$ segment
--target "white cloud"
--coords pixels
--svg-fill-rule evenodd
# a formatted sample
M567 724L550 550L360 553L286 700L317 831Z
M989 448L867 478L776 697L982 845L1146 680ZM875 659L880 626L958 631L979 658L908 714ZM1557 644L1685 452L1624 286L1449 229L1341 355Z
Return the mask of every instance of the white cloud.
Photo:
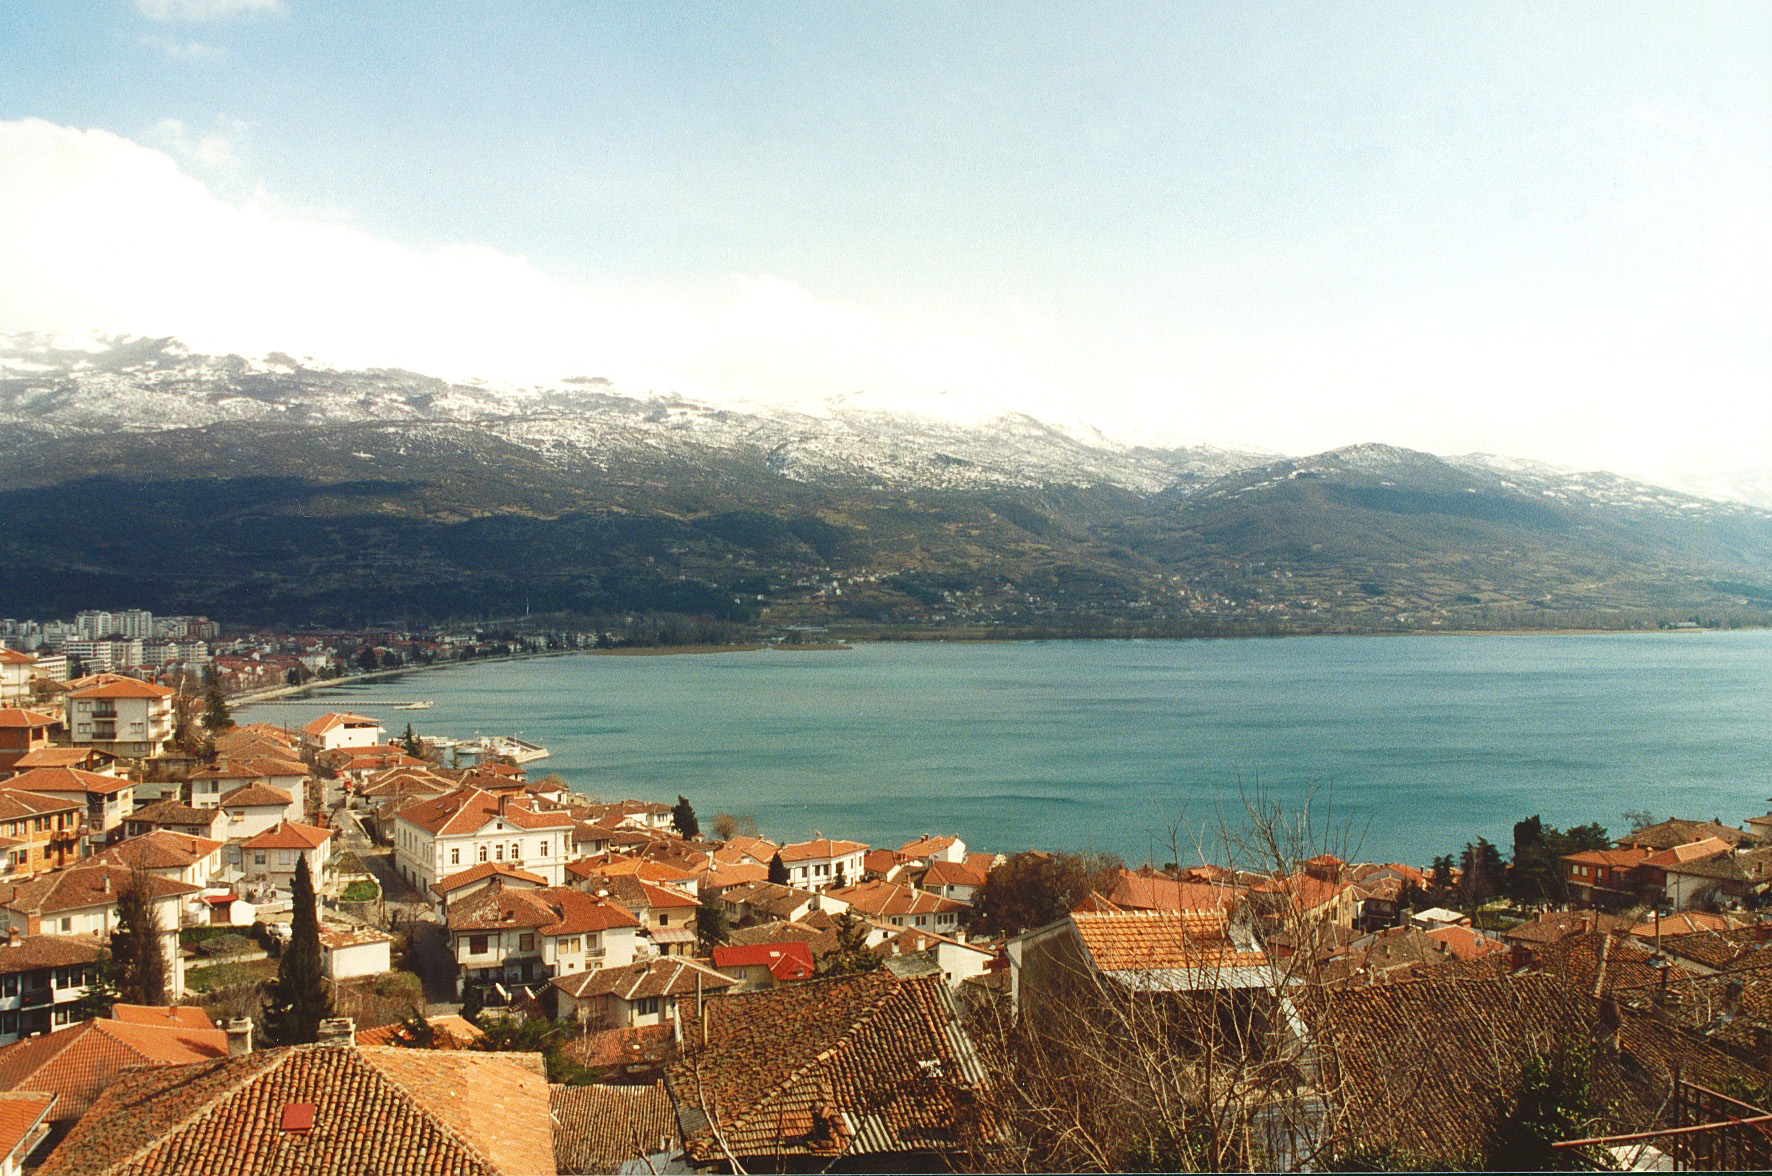
M151 19L163 21L209 21L280 12L284 9L282 0L135 0L135 6L141 14Z
M179 337L199 352L296 353L341 366L398 365L447 377L547 381L570 375L605 376L627 391L672 391L709 398L805 401L863 391L887 404L976 416L980 403L1093 422L1121 436L1155 444L1181 436L1301 453L1371 439L1449 453L1480 450L1636 474L1699 490L1744 487L1772 505L1762 450L1772 430L1769 273L1772 244L1763 210L1719 210L1694 248L1704 270L1701 300L1669 298L1632 318L1609 306L1565 306L1555 318L1459 316L1412 309L1356 321L1211 331L1184 324L1144 339L1078 332L1022 306L980 309L980 327L933 322L823 297L777 276L724 277L690 288L644 290L561 281L525 259L473 244L417 250L255 193L227 199L190 173L232 170L239 127L227 121L201 132L169 119L153 129L160 151L112 134L27 120L0 126L0 332L89 330Z

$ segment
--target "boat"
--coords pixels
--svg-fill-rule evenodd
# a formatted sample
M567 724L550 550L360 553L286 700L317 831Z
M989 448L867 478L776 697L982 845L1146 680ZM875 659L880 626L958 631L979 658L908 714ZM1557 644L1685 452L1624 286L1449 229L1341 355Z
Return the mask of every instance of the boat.
M396 704L392 709L403 711L413 711L428 710L432 708L434 704L429 700L415 701Z

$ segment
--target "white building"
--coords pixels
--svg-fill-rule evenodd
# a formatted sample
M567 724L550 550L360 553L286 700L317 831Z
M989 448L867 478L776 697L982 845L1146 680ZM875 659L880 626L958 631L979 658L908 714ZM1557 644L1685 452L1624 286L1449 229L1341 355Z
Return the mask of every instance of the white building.
M134 810L134 780L65 767L30 768L4 782L4 787L55 797L81 804L85 808L84 823L89 841L102 843L123 825L124 817Z
M553 978L632 963L639 943L640 922L621 906L568 887L508 887L501 879L449 904L447 925L458 973L458 993L464 996L470 987L500 985L508 991L515 985L543 983Z
M352 926L327 925L318 929L323 970L328 978L335 983L350 979L381 974L392 970L391 937L372 928Z
M0 930L15 930L22 935L50 934L107 940L117 924L117 896L132 881L132 870L124 866L97 862L43 874L11 887L7 898L0 902ZM183 992L184 968L177 941L182 906L187 896L199 893L199 888L188 883L148 875L153 908L162 931L162 943L167 956L169 987L173 996Z
M412 802L397 811L392 825L396 868L414 886L425 891L439 880L481 863L505 863L543 877L550 887L564 883L564 866L572 851L573 818L565 812L534 812L508 794L497 795L465 785L439 797Z
M386 730L372 718L346 713L328 713L303 727L303 744L317 753L352 747L367 747L379 744Z
M221 797L219 806L228 819L225 829L229 841L251 838L281 823L294 821L302 815L302 803L288 791L262 782L253 782L228 792Z
M0 706L18 706L30 699L30 685L38 659L10 648L0 647Z
M821 838L809 841L784 845L778 854L788 874L788 884L801 889L816 891L834 886L853 885L861 880L868 846L854 841Z
M317 894L325 891L330 881L327 868L332 842L331 830L285 821L241 843L241 873L248 882L270 885L280 890L290 890L300 860L307 860L313 888Z
M159 754L172 736L172 690L157 684L121 677L100 676L99 680L78 687L67 694L65 724L73 745L95 748L123 758L148 758Z
M54 1030L78 1020L77 1007L90 980L95 976L104 946L97 940L49 935L23 936L14 931L0 938L0 1045Z

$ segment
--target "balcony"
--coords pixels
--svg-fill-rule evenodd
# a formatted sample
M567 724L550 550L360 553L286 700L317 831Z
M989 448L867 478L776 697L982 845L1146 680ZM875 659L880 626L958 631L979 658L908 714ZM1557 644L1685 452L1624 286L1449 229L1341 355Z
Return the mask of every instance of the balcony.
M42 988L27 988L23 990L21 1000L22 1007L29 1009L41 1007L52 1004L54 999L53 989L47 986Z

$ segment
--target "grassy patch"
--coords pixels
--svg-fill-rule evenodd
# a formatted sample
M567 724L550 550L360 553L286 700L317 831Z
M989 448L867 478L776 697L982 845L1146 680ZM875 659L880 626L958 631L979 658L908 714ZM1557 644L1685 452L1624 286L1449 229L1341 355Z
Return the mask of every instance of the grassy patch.
M341 901L350 902L366 902L373 901L380 896L380 889L373 880L365 879L360 879L350 883L344 890L340 896Z
M191 992L202 993L242 985L257 984L275 977L278 965L271 960L258 960L242 963L222 963L214 966L187 970L186 986Z

